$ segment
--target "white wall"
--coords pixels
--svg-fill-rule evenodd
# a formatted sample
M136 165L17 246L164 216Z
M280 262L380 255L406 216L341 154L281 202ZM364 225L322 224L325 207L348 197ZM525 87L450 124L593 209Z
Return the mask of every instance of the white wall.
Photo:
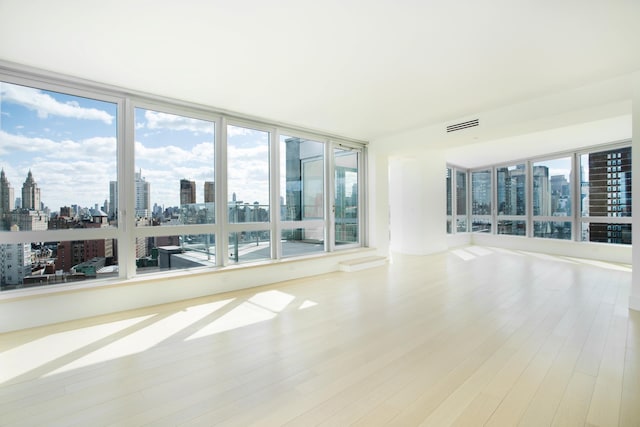
M633 136L632 145L632 165L640 165L640 72L635 74L633 92L632 132ZM640 173L634 172L632 175L632 212L634 213L632 225L632 242L635 244L640 244ZM635 271L632 276L632 285L631 294L629 300L629 308L640 311L640 250L633 250L633 266Z
M389 161L389 191L390 213L390 247L392 251L408 254L421 255L429 254L446 250L447 246L446 233L446 196L444 182L446 165L443 150L435 150L408 157L392 157Z
M159 275L141 276L135 279L112 285L98 286L70 286L66 288L55 287L50 290L38 289L36 294L29 289L0 296L0 333L132 309L150 306L269 284L336 271L338 271L340 262L365 256L371 255L374 250L356 249L305 259L278 261L262 265L238 267L233 266L212 272L195 273L187 276L182 271L170 272Z
M368 246L376 249L377 255L382 256L388 256L389 252L389 191L388 168L388 156L374 149L368 149L368 168L367 197L369 212L368 220L369 236Z
M520 237L521 236L494 235L479 233L471 233L470 240L472 244L484 246L498 247L508 249L543 253L548 254L603 261L617 263L632 264L632 249L627 245L614 245L603 243L577 242L554 239Z

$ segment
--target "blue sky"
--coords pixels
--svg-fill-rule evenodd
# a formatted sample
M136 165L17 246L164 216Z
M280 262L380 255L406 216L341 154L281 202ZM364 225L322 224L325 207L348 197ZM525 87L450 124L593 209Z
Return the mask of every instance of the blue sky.
M42 201L53 211L58 211L60 207L75 204L85 207L101 206L109 196L109 181L116 179L117 113L115 104L0 82L0 166L5 172L18 198L29 169L41 189ZM135 167L151 185L151 203L168 206L179 205L179 179L184 178L196 181L197 202L204 202L203 181L214 181L214 123L140 108L135 112ZM230 126L228 130L229 192L238 192L238 199L264 204L268 203L268 133Z

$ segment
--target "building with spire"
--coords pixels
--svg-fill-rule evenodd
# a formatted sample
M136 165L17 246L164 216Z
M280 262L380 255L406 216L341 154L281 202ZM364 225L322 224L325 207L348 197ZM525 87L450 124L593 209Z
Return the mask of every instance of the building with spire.
M29 170L27 177L23 185L22 190L22 208L24 209L37 211L41 210L41 196L40 189L34 179L31 170Z

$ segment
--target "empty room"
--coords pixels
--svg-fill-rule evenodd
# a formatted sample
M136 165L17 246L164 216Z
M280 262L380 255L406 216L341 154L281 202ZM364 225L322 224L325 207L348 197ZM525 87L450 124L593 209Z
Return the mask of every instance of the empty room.
M0 1L0 426L351 426L569 426L636 426L640 424L640 278L632 272L640 263L640 253L634 253L633 211L640 208L640 177L632 174L640 123L640 3L631 0L534 2L296 1Z

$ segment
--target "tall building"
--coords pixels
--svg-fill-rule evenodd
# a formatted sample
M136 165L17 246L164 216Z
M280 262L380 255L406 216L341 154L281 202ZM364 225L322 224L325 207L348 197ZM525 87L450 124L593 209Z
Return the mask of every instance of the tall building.
M23 185L22 190L22 208L24 209L40 211L41 209L41 204L40 189L37 185L33 177L31 170L29 170L28 175Z
M526 187L525 183L526 179L526 171L523 164L511 169L506 167L497 169L497 180L496 185L498 206L497 206L498 215L525 215L526 211L526 205L525 201Z
M205 181L204 186L204 202L207 203L214 203L215 201L215 182L213 181Z
M632 213L631 206L631 147L593 153L589 153L588 166L589 187L588 208L588 216L601 217L630 217ZM631 224L618 224L596 223L592 222L589 226L589 241L599 242L631 244Z
M549 168L546 166L533 166L533 215L546 216L552 215L551 202L551 194L549 186Z
M195 181L191 181L186 179L180 179L180 205L192 204L196 203L196 185Z
M7 230L9 226L8 219L7 215L14 210L14 190L11 186L5 174L4 169L0 170L0 229Z
M135 200L136 198L135 208L136 216L140 218L149 217L150 215L151 202L150 201L150 183L147 182L144 177L141 176L141 171L136 173L135 174Z
M110 181L109 186L109 209L107 212L109 219L113 219L117 218L118 202L118 188L117 181Z
M28 243L19 243L15 244L0 244L0 283L3 289L8 289L21 286L25 277L31 274L31 245Z

